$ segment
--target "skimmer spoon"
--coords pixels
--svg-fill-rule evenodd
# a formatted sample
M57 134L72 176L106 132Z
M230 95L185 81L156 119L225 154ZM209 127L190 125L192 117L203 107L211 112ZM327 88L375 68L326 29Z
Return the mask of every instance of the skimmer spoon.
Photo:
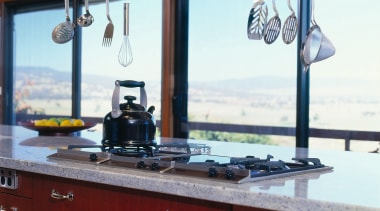
M268 22L266 28L265 26L264 35L264 39L265 43L270 44L272 44L277 38L280 33L281 29L281 19L279 18L279 14L276 7L275 0L272 0L273 7L274 13L275 11L275 16L272 17Z
M53 41L59 44L62 44L67 42L71 40L73 37L75 33L75 27L74 23L71 22L69 14L69 0L65 0L65 5L66 21L59 24L53 29L52 33L52 37Z
M293 42L297 34L298 28L298 21L296 15L295 17L295 12L292 7L290 1L291 0L288 0L288 7L291 12L291 14L285 21L282 32L282 37L285 44L289 44Z

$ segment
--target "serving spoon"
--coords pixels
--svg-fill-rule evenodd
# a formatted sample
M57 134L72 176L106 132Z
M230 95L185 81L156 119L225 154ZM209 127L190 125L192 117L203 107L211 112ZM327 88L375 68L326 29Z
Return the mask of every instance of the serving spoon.
M53 41L59 44L62 44L67 42L71 40L73 37L75 33L75 27L74 23L71 22L69 14L69 0L65 0L65 7L66 17L66 21L59 24L53 29L52 33L52 37Z
M88 0L85 0L85 7L86 13L81 15L81 16L77 18L77 24L82 27L87 27L91 25L94 21L94 18L89 11L89 4Z

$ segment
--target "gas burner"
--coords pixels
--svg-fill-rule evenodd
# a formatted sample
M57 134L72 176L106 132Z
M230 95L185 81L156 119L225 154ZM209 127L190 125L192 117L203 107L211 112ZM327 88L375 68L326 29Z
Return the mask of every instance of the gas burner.
M134 157L143 158L150 157L154 157L155 155L154 149L153 148L149 146L144 146L146 147L124 147L108 149L111 154L114 154L119 156Z
M106 148L117 148L119 147L123 148L134 147L153 147L157 145L157 142L154 140L138 141L134 140L124 141L119 141L117 144L109 141L107 140L102 140L102 145Z

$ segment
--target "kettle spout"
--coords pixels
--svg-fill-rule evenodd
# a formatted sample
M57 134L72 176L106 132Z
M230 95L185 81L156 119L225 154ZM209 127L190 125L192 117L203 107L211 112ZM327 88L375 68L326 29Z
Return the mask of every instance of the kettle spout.
M155 106L150 106L147 111L148 112L152 114L153 114L154 110L155 110Z

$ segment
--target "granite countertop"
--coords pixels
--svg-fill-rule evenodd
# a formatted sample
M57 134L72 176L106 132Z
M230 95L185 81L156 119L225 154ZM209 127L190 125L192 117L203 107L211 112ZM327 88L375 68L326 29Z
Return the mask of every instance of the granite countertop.
M334 167L332 171L317 172L294 176L240 184L236 184L165 174L152 173L133 169L115 168L97 165L51 160L46 157L56 152L57 148L64 148L69 144L100 144L101 130L82 131L80 136L58 136L54 137L44 136L38 136L37 132L18 126L10 126L0 125L0 167L87 181L170 194L240 205L279 210L380 210L380 155L376 153L362 153L335 151L305 149L264 145L220 142L214 141L187 140L191 143L205 144L211 147L211 153L228 156L238 156L253 155L263 158L270 153L276 159L287 161L298 156L319 157L323 164Z

